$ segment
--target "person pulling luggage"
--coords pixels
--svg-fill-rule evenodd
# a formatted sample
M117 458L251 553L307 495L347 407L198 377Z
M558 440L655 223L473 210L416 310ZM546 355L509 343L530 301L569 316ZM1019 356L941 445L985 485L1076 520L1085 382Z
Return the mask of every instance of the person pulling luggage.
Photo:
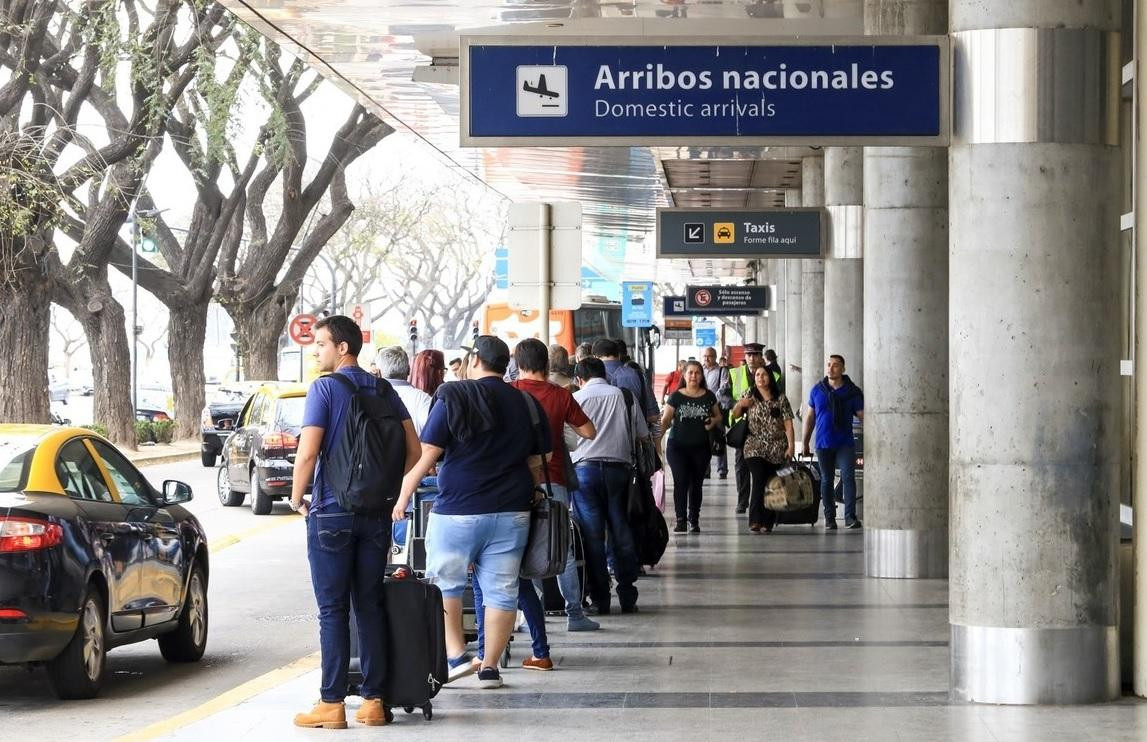
M805 414L803 439L804 451L809 452L815 424L815 449L821 475L821 495L825 516L825 530L837 530L834 485L836 469L840 469L845 503L845 527L851 529L861 528L861 523L856 514L855 445L852 422L854 416L863 422L864 412L863 392L845 373L844 356L833 354L826 361L826 376L811 389L808 400L808 409Z
M382 695L387 673L384 572L391 543L390 509L397 500L403 474L413 468L421 450L410 415L394 388L357 365L362 345L362 330L351 318L337 315L321 319L315 326L314 355L324 376L313 382L308 390L293 474L291 508L306 517L308 561L319 614L321 661L320 700L309 713L295 715L294 724L301 727L339 729L347 728L344 699L348 689L350 602L355 605L363 676L360 693L364 700L355 721L372 727L386 724ZM313 500L303 499L313 475Z
M674 479L675 533L686 533L686 522L691 533L700 533L699 516L702 499L702 487L712 452L709 431L720 426L721 411L715 394L707 389L703 369L700 363L690 360L683 370L684 386L670 396L661 419L661 431L669 430L666 454Z
M749 528L752 533L771 532L776 521L776 513L765 508L764 497L769 480L775 476L779 467L795 455L795 444L792 407L786 397L780 393L774 375L764 366L754 372L754 384L734 406L732 415L735 419L747 414L748 435L743 450L743 456L751 477L749 508Z

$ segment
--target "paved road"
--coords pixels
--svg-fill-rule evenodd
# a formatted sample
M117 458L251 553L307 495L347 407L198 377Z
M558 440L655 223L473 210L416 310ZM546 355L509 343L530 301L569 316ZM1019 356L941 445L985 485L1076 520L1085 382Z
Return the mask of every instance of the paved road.
M248 507L224 508L215 494L215 469L204 469L198 461L145 468L144 472L157 487L166 479L180 479L192 485L196 498L187 506L202 522L211 544L217 544L212 555L209 592L210 630L207 652L201 663L181 666L166 664L153 640L113 650L109 657L109 677L102 696L92 701L60 702L51 695L44 670L0 669L0 739L8 738L6 733L21 729L41 739L85 738L103 740L131 732L200 704L244 682L318 650L314 603L305 556L303 521L279 502L270 516L254 516Z

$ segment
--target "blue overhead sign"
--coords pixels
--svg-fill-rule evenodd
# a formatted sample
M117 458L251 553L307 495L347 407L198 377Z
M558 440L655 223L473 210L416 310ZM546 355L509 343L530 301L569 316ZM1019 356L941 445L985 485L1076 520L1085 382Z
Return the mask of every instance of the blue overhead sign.
M653 286L651 282L622 282L622 326L627 327L650 327L653 323Z
M463 145L626 144L646 145L750 142L947 145L948 141L950 64L946 37L781 39L708 45L684 38L632 38L608 44L584 39L470 36L462 38L462 141Z

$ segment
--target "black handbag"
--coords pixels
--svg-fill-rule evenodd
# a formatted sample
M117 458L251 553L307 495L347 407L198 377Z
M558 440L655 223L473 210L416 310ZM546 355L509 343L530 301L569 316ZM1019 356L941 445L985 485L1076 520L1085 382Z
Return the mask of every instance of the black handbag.
M572 527L568 506L552 497L548 468L543 455L543 467L545 486L542 499L535 503L531 511L529 533L520 568L520 577L527 579L546 579L564 573L571 542ZM540 450L542 438L539 433L540 419L534 398L523 391L530 414L531 425Z
M744 447L749 433L747 416L743 416L734 423L727 431L725 435L726 443L733 448L740 449Z
M726 446L726 436L720 427L715 426L708 431L711 455L720 455Z

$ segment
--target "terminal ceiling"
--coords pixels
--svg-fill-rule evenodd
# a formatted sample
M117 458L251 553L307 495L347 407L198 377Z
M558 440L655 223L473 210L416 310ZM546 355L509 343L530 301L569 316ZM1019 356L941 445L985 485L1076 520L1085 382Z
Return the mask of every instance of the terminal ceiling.
M587 240L604 239L625 243L628 276L653 275L661 282L745 277L745 260L654 261L652 238L656 207L768 207L785 205L785 190L801 188L801 158L816 153L802 147L674 147L462 148L459 144L459 89L456 83L457 36L460 32L558 34L723 36L862 33L863 0L222 0L236 15L310 63L401 132L421 138L437 151L446 164L468 172L510 200L581 201ZM416 68L424 79L455 79L447 83L415 82Z

